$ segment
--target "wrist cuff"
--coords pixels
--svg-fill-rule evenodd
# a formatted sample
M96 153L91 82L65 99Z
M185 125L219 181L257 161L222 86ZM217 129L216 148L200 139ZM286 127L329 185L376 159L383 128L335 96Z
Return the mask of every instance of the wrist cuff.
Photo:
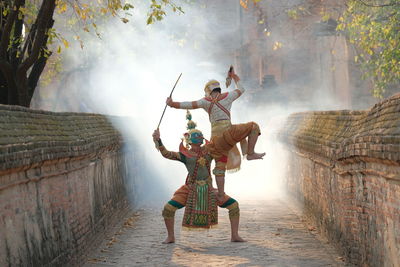
M157 140L158 147L159 146L163 146L163 144L160 138L159 140Z

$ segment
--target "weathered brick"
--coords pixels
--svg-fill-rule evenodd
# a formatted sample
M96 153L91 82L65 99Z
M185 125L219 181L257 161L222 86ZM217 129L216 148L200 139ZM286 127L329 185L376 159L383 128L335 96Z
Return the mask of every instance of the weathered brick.
M322 232L326 234L351 261L361 266L395 266L399 264L400 246L400 231L391 229L400 229L400 98L400 93L377 104L368 111L338 111L306 112L291 114L280 134L281 141L286 144L286 149L293 152L289 154L288 174L286 175L288 190L304 202L305 210L322 228ZM335 168L323 165L316 169L315 159L317 154L321 161L333 161Z
M124 173L127 169L126 163L139 164L131 159L133 152L126 153L122 152L123 141L120 134L105 116L95 114L59 113L27 109L22 107L0 105L0 237L0 266L46 266L79 265L89 247L96 242L107 227L113 225L127 209L128 205L125 186ZM93 168L102 170L93 173Z

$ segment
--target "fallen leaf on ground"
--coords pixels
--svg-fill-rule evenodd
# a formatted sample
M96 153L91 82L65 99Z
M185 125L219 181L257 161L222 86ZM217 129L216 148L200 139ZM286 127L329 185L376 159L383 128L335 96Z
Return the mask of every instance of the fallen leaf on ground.
M91 258L93 259L88 259L88 262L95 262L93 263L100 262L105 262L106 260L106 258L99 259L97 258Z
M124 227L132 227L130 228L134 227L134 224L136 220L136 218L132 217L128 218L124 223Z
M116 241L117 243L117 239L114 237L113 236L107 244L108 247L112 246Z

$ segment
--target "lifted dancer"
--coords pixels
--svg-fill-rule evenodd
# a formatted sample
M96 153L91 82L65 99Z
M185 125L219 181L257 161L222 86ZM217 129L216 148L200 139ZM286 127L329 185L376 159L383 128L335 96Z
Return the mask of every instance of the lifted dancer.
M249 160L262 159L266 153L256 153L254 150L258 136L260 133L258 125L254 122L250 122L253 126L252 134L248 135L248 140L243 138L243 127L248 124L242 124L232 125L230 113L232 102L242 95L245 90L240 83L240 79L234 72L232 67L228 73L228 78L232 78L235 82L238 88L231 92L221 93L220 85L218 81L214 80L209 81L204 87L205 97L197 101L174 102L169 96L166 101L168 106L179 109L192 109L203 108L209 115L212 130L211 137L211 141L217 137L224 137L228 143L232 144L232 141L241 142L242 154ZM219 151L227 157L221 157L216 160L216 168L212 171L216 177L218 192L218 199L222 198L224 194L225 174L225 170L239 170L241 162L241 156L235 144L230 151ZM230 133L226 133L229 129Z

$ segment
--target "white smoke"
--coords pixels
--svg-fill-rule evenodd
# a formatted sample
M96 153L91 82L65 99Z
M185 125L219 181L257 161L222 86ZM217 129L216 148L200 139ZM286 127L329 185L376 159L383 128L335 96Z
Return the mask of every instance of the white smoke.
M118 125L128 137L134 139L141 158L144 162L141 178L142 182L141 192L135 192L141 196L141 200L166 201L178 187L184 183L187 173L183 164L164 159L154 147L151 135L158 123L167 98L179 74L183 74L173 94L173 100L180 101L201 99L204 95L204 84L211 79L216 79L223 83L229 65L234 63L234 52L240 45L235 38L239 31L238 24L232 23L225 27L218 27L219 10L201 3L183 4L185 15L170 14L162 21L150 26L146 25L146 8L135 7L130 24L123 24L116 18L102 27L102 38L86 38L83 51L78 44L65 52L64 69L73 73L62 86L63 100L57 99L58 103L56 107L44 101L38 104L41 108L52 109L59 111L84 111L128 117L127 123ZM301 106L289 110L284 103L276 104L256 104L247 102L242 96L234 103L232 111L233 123L256 121L260 126L262 133L255 151L266 152L265 160L251 161L243 160L242 170L234 174L226 174L226 192L232 196L246 198L263 197L280 192L285 168L285 157L275 137L280 125L286 116L295 110L302 110ZM185 111L167 108L160 130L163 142L169 150L177 151L182 135L186 130ZM192 110L193 120L197 122L197 128L203 131L206 138L210 138L210 126L207 113L202 110ZM235 12L241 7L236 3L231 12ZM40 89L49 92L49 87Z

